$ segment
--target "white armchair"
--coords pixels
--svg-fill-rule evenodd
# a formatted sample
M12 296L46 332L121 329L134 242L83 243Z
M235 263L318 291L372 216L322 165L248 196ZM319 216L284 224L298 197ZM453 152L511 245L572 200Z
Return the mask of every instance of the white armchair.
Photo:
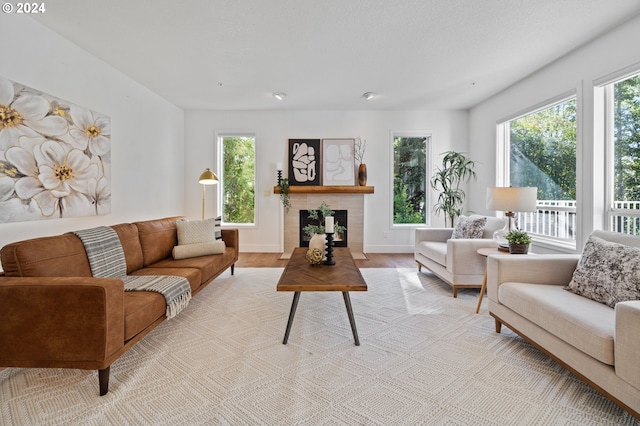
M453 298L457 297L457 289L462 288L481 288L486 266L486 257L477 254L477 249L484 248L498 247L493 237L494 232L503 228L505 223L503 219L494 217L487 217L482 238L468 239L452 239L454 228L421 228L415 230L415 243L414 256L420 272L423 266L448 284L453 288ZM482 216L473 215L469 218L477 218Z

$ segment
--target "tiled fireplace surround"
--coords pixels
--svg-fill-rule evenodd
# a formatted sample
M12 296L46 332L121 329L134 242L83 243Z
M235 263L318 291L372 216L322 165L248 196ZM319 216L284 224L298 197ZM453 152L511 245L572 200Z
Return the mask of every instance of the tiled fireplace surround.
M284 223L284 252L282 258L289 258L294 248L298 247L299 231L299 210L317 209L324 200L333 210L348 210L348 246L355 258L366 258L363 252L364 210L364 194L353 194L347 193L341 194L331 193L309 194L301 193L303 194L291 193L290 198L291 206L288 212L285 212Z

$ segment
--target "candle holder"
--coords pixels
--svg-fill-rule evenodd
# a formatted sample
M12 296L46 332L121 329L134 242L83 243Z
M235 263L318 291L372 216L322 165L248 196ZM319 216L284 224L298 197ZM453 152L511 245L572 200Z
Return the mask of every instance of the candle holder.
M329 233L326 233L326 241L327 239L326 246L326 259L324 262L325 265L335 265L335 261L333 259L333 232Z
M277 170L277 186L279 186L281 185L282 177L282 170Z

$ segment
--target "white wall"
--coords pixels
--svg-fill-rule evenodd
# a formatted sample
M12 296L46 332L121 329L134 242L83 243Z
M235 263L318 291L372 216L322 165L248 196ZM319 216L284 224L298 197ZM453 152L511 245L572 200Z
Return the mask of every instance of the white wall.
M636 41L640 39L640 16L584 46L475 107L469 112L469 151L473 159L485 163L487 171L495 170L496 160L496 123L515 113L524 111L542 102L568 91L576 91L578 102L578 175L578 233L577 246L579 252L591 230L604 228L604 200L603 186L604 152L603 147L594 142L594 111L593 107L594 81L635 64L640 72L640 49ZM468 204L475 210L487 214L495 214L486 210L484 191L474 191L469 194ZM496 184L494 173L478 173L478 188L485 188ZM548 247L537 247L536 252L553 251Z
M27 16L12 14L0 14L0 39L4 40L0 64L1 76L68 101L110 116L112 131L112 211L109 215L78 218L56 219L0 224L0 247L9 242L97 226L183 214L184 162L184 111L175 106Z
M364 160L368 169L368 185L375 186L375 194L365 196L365 227L364 246L365 252L413 252L413 231L391 229L391 174L392 162L390 146L390 132L425 130L433 133L433 152L436 164L441 161L440 153L452 149L463 151L467 149L467 112L463 111L242 111L197 111L186 111L185 118L185 159L186 163L185 180L186 214L193 218L200 218L202 190L196 179L206 166L217 172L216 165L215 139L218 132L235 131L255 132L257 140L257 227L240 230L240 250L246 252L282 252L282 211L279 197L273 194L273 187L276 183L276 165L279 161L285 164L289 138L350 138L359 136L368 142ZM214 189L207 191L207 217L214 216L216 209ZM434 226L444 226L444 219L440 216L431 218Z

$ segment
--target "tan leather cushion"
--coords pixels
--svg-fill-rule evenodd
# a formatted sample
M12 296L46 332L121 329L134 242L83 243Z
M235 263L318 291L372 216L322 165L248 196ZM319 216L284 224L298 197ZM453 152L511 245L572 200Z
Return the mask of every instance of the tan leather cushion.
M147 266L166 258L171 258L173 247L178 244L177 236L176 221L183 217L170 217L167 218L133 223L137 226L143 255L143 266Z
M166 315L166 301L163 295L157 292L145 291L124 291L124 340L128 341L146 328L156 320Z
M127 275L143 267L143 256L139 238L138 229L134 224L126 223L115 225L112 227L118 235L125 255L127 267Z
M69 233L62 235L32 239L9 244L0 249L0 255L5 275L11 277L91 277L92 275L85 249L81 241L75 234Z

